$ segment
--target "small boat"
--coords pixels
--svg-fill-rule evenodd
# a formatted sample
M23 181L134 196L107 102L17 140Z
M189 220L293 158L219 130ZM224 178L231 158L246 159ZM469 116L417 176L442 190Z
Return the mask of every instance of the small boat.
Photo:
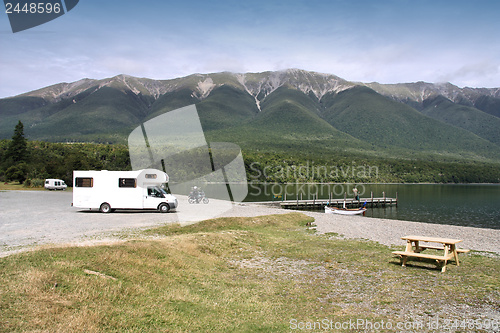
M325 213L328 214L332 214L351 215L358 215L362 214L364 215L367 209L363 207L355 209L340 208L334 207L325 206Z
M352 215L358 215L363 214L364 216L367 209L365 207L367 203L367 201L365 201L363 205L359 208L349 209L346 208L346 203L344 200L343 208L339 208L330 206L325 206L325 213L327 214L331 214Z

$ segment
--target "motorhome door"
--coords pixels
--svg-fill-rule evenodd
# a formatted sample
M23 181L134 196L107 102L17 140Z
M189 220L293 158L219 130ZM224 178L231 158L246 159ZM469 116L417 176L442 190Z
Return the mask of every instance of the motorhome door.
M162 202L164 197L163 194L160 189L156 186L146 186L145 189L144 197L143 206L145 209L156 209L161 202Z

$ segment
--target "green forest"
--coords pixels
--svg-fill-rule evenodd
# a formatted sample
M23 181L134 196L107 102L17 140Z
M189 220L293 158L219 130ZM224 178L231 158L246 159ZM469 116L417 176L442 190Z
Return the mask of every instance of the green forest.
M312 150L308 152L290 150L282 152L264 152L248 148L242 150L249 182L303 183L307 182L328 183L445 183L500 183L500 164L469 161L465 162L427 161L419 159L399 159L347 154L321 154ZM128 146L118 144L76 143L54 143L38 141L29 141L24 138L22 125L19 121L11 140L0 140L0 182L18 181L28 187L42 187L44 178L58 178L63 180L71 187L73 170L131 170Z
M21 121L16 127L12 140L0 140L0 178L1 182L10 181L18 181L28 187L41 187L45 178L56 178L64 180L71 187L73 170L130 170L130 163L128 149L126 145L113 145L89 143L53 143L38 141L29 141L24 138Z

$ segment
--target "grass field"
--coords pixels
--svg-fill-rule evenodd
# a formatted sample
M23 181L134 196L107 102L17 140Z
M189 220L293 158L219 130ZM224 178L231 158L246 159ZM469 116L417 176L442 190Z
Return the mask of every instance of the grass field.
M334 331L335 325L356 324L354 331L372 331L369 325L389 325L396 331L396 325L407 325L402 331L432 331L428 324L439 321L440 325L457 325L457 331L495 331L488 328L499 315L500 303L500 262L498 258L473 253L460 255L461 267L449 262L446 273L442 273L430 262L409 261L408 267L402 268L398 259L390 254L393 249L370 241L343 239L337 235L318 235L306 226L313 219L300 213L249 218L219 218L184 227L172 225L144 231L144 238L105 246L49 248L0 258L0 332L264 332L323 331L327 326Z
M42 187L33 188L29 187L26 187L18 182L0 182L0 191L5 190L46 190Z

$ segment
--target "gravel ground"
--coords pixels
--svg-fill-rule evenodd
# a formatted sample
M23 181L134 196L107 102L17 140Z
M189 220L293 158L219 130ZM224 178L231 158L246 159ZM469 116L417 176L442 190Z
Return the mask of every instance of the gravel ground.
M204 216L209 207L221 207L223 211L228 208L226 204L212 202L208 205L189 205L184 198L179 198L178 213L163 214L155 212L141 212L125 211L105 214L71 207L72 192L24 191L0 191L0 257L42 245L62 244L73 245L85 245L119 240L124 234L149 227L177 222L179 217L196 218L194 207ZM353 216L328 215L323 213L301 211L315 219L318 233L335 233L348 238L368 239L388 245L405 245L400 237L411 234L463 239L459 247L480 251L492 252L500 254L500 230L486 229L373 218ZM250 204L237 204L223 213L206 217L227 216L238 216L247 217L272 214L285 214L291 211L269 206Z
M326 214L318 212L299 211L314 218L318 233L322 234L327 233L336 233L346 238L367 239L375 241L387 245L403 245L407 243L399 238L407 235L416 235L460 239L464 241L458 244L459 248L498 253L496 254L500 254L500 230L449 225L395 220L390 219L372 218L360 216L344 216L332 214ZM253 205L250 204L245 206L236 206L232 211L225 213L225 216L251 216L281 213L288 213L290 210Z

